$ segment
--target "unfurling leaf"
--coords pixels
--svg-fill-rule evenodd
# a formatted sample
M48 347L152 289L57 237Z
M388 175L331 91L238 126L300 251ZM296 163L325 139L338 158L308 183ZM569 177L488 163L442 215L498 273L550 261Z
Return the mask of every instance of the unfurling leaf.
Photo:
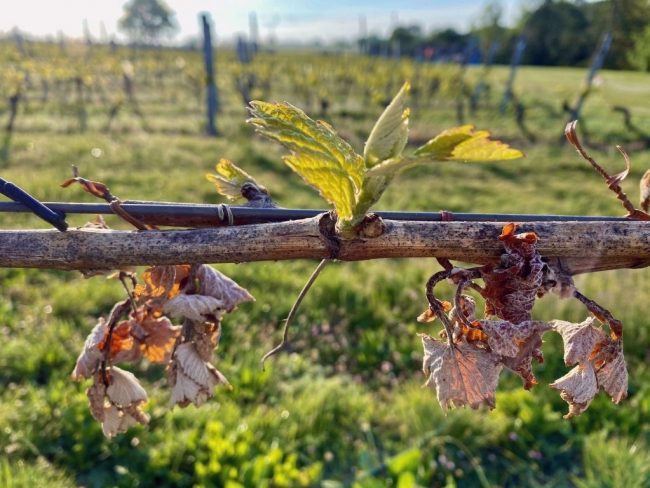
M413 155L435 161L493 161L517 159L524 156L522 152L512 148L500 141L489 139L490 133L486 131L475 131L473 125L465 125L444 131L416 150Z
M269 103L258 101L252 101L250 110L252 117L248 122L254 125L258 132L281 143L293 153L284 158L285 162L309 184L318 190L324 198L335 206L339 218L346 220L352 217L357 193L362 185L364 169L364 160L347 142L338 136L331 126L321 121L314 121L301 110L287 103Z
M482 405L486 405L493 409L495 405L495 393L500 372L502 368L498 356L469 344L462 342L453 346L436 340L426 335L422 335L424 350L423 372L428 377L426 385L436 390L438 400L444 411L451 407L458 407L467 405L474 409Z
M255 179L228 159L221 159L216 166L216 174L206 174L206 178L216 186L217 192L230 200L234 200L242 198L241 189L243 184L249 182L260 188L262 187L255 181Z
M254 297L244 288L238 285L235 281L208 265L201 265L197 272L197 277L200 283L198 294L213 297L221 301L225 310L229 313L237 307L240 303L248 301L255 301Z
M184 343L177 347L168 370L168 379L173 389L170 401L172 405L178 404L183 408L193 402L198 407L213 396L214 385L229 384L225 377L209 363L203 360L192 343Z
M408 136L409 114L409 110L406 104L406 100L410 87L410 83L406 82L391 102L386 108L375 124L365 144L364 153L365 164L369 168L385 160L399 156L402 152L407 142Z

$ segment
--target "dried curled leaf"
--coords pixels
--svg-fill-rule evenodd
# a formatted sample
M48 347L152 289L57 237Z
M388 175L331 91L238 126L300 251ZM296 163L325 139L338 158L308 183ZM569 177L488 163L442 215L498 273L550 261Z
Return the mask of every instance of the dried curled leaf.
M225 310L229 313L241 303L248 301L255 301L254 297L244 288L240 286L233 280L210 266L203 264L198 269L197 274L200 284L198 294L213 297L221 301Z
M426 335L421 335L424 349L423 372L428 377L426 385L436 390L438 400L443 410L467 405L474 409L486 404L490 409L495 407L495 393L498 382L499 375L502 369L498 356L467 343L462 342L451 347L448 343L438 341Z
M478 322L480 328L484 331L487 336L487 343L493 353L503 356L514 358L518 356L521 351L529 340L537 340L532 336L538 336L551 329L547 323L540 321L527 321L516 324L507 321L499 320L482 320Z
M153 363L168 363L171 353L181 330L181 326L174 326L167 317L156 318L148 314L140 315L137 319L133 318L131 321L131 334L138 343L139 350L147 359Z
M121 369L117 367L111 367L109 374L109 385L106 390L107 397L111 403L120 408L126 408L136 404L147 402L147 396L146 392L139 383L136 377L130 372Z
M561 398L569 404L569 412L563 417L568 419L580 414L586 410L598 391L598 386L595 371L591 362L585 362L575 367L565 375L549 385L550 387L559 390Z
M217 174L206 174L206 178L215 185L217 192L230 200L236 200L242 198L242 186L246 183L253 183L257 188L262 188L255 180L255 179L228 159L221 159L217 164L215 169Z
M198 352L193 343L184 343L177 347L168 370L168 378L172 389L171 404L184 407L192 403L199 406L207 401L213 394L214 385L223 384L228 384L227 379L215 368L200 357Z
M190 275L191 269L191 265L173 265L169 266L154 266L144 271L143 276L144 285L137 285L133 293L135 299L140 303L146 305L154 314L159 314L165 303L180 293L185 286Z
M533 233L526 233L514 234L517 228L516 224L509 224L503 227L503 233L499 238L504 244L505 250L499 267L487 266L481 269L481 274L486 286L480 293L486 301L486 317L495 316L499 318L516 324L531 319L531 313L538 291L542 285L546 266L538 252L535 245L538 237Z
M106 371L107 387L103 380L103 375L99 373L95 375L95 382L87 391L91 412L94 418L101 422L104 435L110 438L120 433L126 432L128 428L139 423L144 425L148 423L149 418L141 409L141 405L147 401L147 394L133 374L115 367Z
M107 325L105 319L101 316L98 322L92 330L85 341L83 349L78 358L74 369L70 377L76 382L82 379L92 377L98 369L104 357L104 353L100 349L100 345L104 340L107 333Z
M550 323L551 327L562 336L564 344L564 360L566 365L572 365L589 360L594 349L597 344L606 339L605 335L601 329L593 325L596 321L594 317L590 317L580 323L573 323L559 320L555 320Z
M224 302L214 297L194 294L192 295L180 294L175 297L166 303L163 309L165 313L174 317L183 317L195 321L202 322L206 320L219 320L225 312Z
M564 358L567 365L578 363L576 367L566 375L553 383L551 387L561 390L561 397L569 403L569 412L566 417L571 417L580 413L586 409L589 403L584 400L586 391L593 391L592 399L600 388L609 395L614 403L618 403L627 396L628 382L628 375L622 347L622 340L614 340L606 335L601 328L594 326L595 319L589 318L581 323L576 324L563 321L554 321L551 325L563 338L565 350ZM594 372L590 377L589 371Z

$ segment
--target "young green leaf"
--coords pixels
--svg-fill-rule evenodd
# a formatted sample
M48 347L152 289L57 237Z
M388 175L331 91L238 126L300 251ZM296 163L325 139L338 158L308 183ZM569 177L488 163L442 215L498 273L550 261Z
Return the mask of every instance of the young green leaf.
M473 125L465 125L444 131L416 150L412 156L390 158L371 168L367 173L367 177L382 176L389 176L414 165L442 161L478 161L483 162L514 159L520 158L524 156L522 152L512 148L503 142L489 138L490 133L486 131L475 131Z
M285 162L309 184L318 190L325 199L334 205L340 219L351 219L356 199L356 194L361 187L365 169L363 158L353 150L349 144L337 135L333 128L324 122L311 119L301 110L287 103L272 103L252 101L250 110L252 117L248 122L254 125L258 132L281 143L293 153L283 158Z
M365 145L364 154L365 162L367 167L371 167L387 159L399 156L402 152L407 142L409 118L410 111L406 104L406 100L410 87L409 83L405 82L401 89L384 111L374 126Z
M254 183L258 188L259 186L253 177L240 168L231 161L226 159L221 159L215 167L217 174L206 173L206 178L216 186L217 192L230 200L234 200L242 198L241 189L242 185L247 182Z
M486 131L474 131L473 125L465 125L444 131L415 151L414 155L436 161L492 161L516 159L523 157L523 153L500 141L489 139L490 133Z

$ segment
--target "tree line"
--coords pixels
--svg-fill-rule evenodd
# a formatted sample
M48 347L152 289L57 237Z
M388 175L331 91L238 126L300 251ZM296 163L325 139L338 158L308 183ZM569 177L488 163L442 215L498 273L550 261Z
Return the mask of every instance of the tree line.
M496 64L508 64L518 40L523 36L527 41L522 60L522 64L549 66L576 66L588 64L598 43L608 31L612 37L612 44L604 66L610 69L631 69L650 70L650 0L605 0L590 2L583 0L534 0L527 2L517 22L511 27L503 26L503 10L500 2L492 0L484 9L480 18L468 32L463 33L451 28L425 33L419 25L397 26L389 37L368 36L359 40L359 48L370 55L403 56L435 61L453 61L473 63L483 62L487 59Z

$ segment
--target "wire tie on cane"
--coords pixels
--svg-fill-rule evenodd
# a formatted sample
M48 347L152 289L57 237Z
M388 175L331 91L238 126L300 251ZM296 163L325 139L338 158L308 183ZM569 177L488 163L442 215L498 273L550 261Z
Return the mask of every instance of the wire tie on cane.
M217 204L217 211L218 217L223 224L227 218L228 226L234 226L234 217L233 213L231 209L228 205L224 204Z

